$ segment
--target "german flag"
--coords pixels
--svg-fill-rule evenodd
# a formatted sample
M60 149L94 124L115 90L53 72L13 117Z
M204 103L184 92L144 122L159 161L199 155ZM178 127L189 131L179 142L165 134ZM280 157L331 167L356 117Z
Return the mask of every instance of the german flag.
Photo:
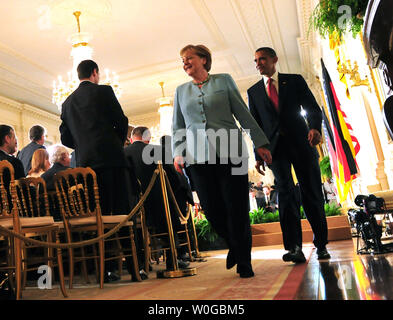
M330 126L331 134L327 134L328 146L329 149L333 172L336 177L336 182L338 194L340 202L345 201L352 186L351 181L355 179L358 172L358 169L355 157L360 148L358 141L352 133L352 128L346 120L346 115L342 110L331 79L322 59L321 58L322 72L322 85L329 114L330 121L325 120L324 122L325 126Z

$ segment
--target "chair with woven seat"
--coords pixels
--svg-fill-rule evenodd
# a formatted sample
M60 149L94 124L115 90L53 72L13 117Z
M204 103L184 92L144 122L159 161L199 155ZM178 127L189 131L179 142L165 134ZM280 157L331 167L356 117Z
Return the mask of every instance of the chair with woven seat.
M6 161L0 161L0 192L1 196L0 219L0 225L4 228L11 230L26 237L38 237L41 239L46 237L46 241L51 242L55 239L59 243L57 235L58 226L54 224L53 218L47 215L47 211L40 217L41 211L37 209L33 209L32 196L29 200L18 198L18 194L16 184L20 184L14 180L14 171L12 165ZM28 260L25 254L26 243L15 237L8 242L11 244L10 251L14 248L12 256L8 259L11 263L10 268L15 270L16 288L16 298L21 299L22 283L22 272L26 266ZM63 296L68 297L65 291L61 250L57 248L57 264L59 271L59 278L60 286ZM49 249L47 254L40 261L46 261L49 266L53 266L53 261L55 258L51 255L52 249ZM45 183L40 188L44 196L46 190ZM28 182L29 188L33 182ZM23 196L28 193L22 192Z
M102 215L101 211L98 186L95 172L90 168L75 168L62 171L55 174L55 180L56 192L64 224L66 236L68 242L73 242L73 235L78 234L94 233L96 237L102 237L105 231L113 228L126 219L126 215ZM99 269L98 275L100 288L103 288L104 278L104 262L110 260L115 260L119 261L119 269L121 269L121 259L132 256L135 276L137 281L141 281L136 254L136 249L134 241L133 226L132 221L127 221L124 227L128 228L130 233L127 239L130 241L129 255L125 253L125 248L115 248L117 254L106 258L109 252L105 248L104 243L104 239L98 240L98 256L96 253L95 247L93 244L93 256L83 256L76 259L74 256L74 249L69 248L69 267L70 289L72 287L74 272L74 262L89 259L94 259L97 269ZM105 241L115 241L118 245L125 237L118 236L115 232L113 237L106 239Z
M21 228L20 232L27 237L32 237L49 242L53 242L60 243L59 236L59 225L54 220L53 216L50 215L47 190L45 181L39 177L30 177L15 180L15 187L17 195L17 204ZM52 271L55 265L58 269L60 286L64 296L67 296L65 292L62 253L60 248L56 249L57 253L56 258L53 253L54 248L46 248L44 256L37 255L37 245L28 245L22 242L22 259L23 281L22 288L26 286L27 271L38 270L38 266L29 267L29 265L34 265L40 262L47 262ZM35 257L28 257L28 251L35 250L36 252Z
M16 192L14 178L14 168L8 161L4 160L0 162L0 226L18 233L20 231L17 207L13 205L16 201ZM0 267L0 271L5 272L8 277L11 289L15 291L16 298L20 300L21 294L21 268L22 268L20 259L16 259L16 257L21 255L21 243L19 239L10 236L4 233L1 240L1 252L4 253L4 261L1 261Z

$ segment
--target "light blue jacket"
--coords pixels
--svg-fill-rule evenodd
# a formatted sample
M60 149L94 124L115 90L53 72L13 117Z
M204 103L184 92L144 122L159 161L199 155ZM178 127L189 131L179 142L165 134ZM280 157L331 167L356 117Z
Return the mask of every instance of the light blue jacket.
M203 163L217 157L222 158L248 158L247 148L241 132L235 121L235 117L243 129L248 130L255 147L267 147L269 142L264 133L250 113L240 94L235 82L229 74L215 74L210 76L210 80L200 88L191 81L177 87L174 99L174 110L172 126L172 146L173 156L184 156L187 164Z

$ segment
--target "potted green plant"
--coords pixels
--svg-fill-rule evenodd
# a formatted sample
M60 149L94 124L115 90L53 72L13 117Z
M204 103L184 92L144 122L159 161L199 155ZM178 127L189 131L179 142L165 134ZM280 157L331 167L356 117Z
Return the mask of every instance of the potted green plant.
M203 251L225 249L227 248L225 241L220 237L218 235L212 227L210 223L205 216L202 216L202 219L194 219L195 228L198 240L198 250Z
M329 156L324 156L326 157L323 157L319 164L320 166L321 173L322 177L326 178L327 179L331 179L332 177L332 173Z
M348 32L352 32L354 39L361 30L364 22L363 19L367 6L369 0L320 0L319 2L313 11L310 20L310 26L320 34L324 38L335 33L341 38L344 33Z

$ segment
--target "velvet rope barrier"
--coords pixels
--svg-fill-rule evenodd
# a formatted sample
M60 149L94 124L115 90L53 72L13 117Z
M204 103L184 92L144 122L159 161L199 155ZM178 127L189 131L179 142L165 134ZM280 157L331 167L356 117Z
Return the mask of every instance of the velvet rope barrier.
M0 225L0 234L11 236L22 240L27 243L33 244L44 247L64 249L80 247L90 245L107 238L111 236L115 233L128 222L128 220L132 218L141 207L150 193L153 186L159 173L159 169L156 169L148 186L145 192L137 204L124 220L112 229L98 237L91 239L78 242L70 243L62 243L46 242L26 237L20 234L6 228Z

